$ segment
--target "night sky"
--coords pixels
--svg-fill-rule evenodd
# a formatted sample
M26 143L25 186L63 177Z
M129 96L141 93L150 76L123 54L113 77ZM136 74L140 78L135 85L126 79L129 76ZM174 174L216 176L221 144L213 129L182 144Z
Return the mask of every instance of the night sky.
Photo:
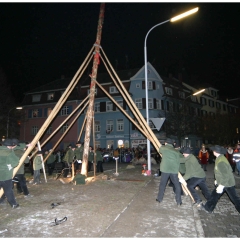
M230 98L239 98L240 72L239 19L240 3L164 3L160 2L146 3L106 3L105 7L105 13L101 44L111 63L115 68L118 61L117 69L139 68L144 66L144 39L150 28L183 12L199 6L199 12L178 22L164 24L156 28L149 34L147 42L148 60L158 71L161 76L167 76L170 72L174 74L181 72L183 76L183 81L193 84L197 82L208 83L220 90L220 95ZM49 3L45 2L39 3L13 3L0 3L0 40L0 65L4 70L17 102L21 102L23 98L23 93L61 77L61 75L72 78L80 66L96 40L100 3ZM99 72L106 72L104 66L100 63ZM89 66L90 71L92 67L92 61Z

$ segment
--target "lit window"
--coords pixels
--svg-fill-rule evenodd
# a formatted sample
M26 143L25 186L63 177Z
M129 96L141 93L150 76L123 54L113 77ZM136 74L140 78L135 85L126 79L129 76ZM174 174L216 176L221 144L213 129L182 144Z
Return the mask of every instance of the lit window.
M106 102L106 110L107 112L112 111L113 111L113 103L111 102Z
M106 122L107 126L106 124L106 130L109 131L113 131L113 120L107 120Z
M118 93L118 91L115 86L111 86L113 87L110 87L109 92L112 93Z
M153 82L152 81L148 81L148 89L151 90L153 89Z
M95 105L94 109L95 107L95 112L100 112L100 103L98 102L99 103L95 103L94 107Z
M95 121L95 132L100 132L101 128L100 121Z
M54 93L48 93L47 101L48 100L53 100L54 96Z
M38 131L38 126L32 126L31 131L31 135L36 135Z
M153 100L154 99L150 98L148 100L148 107L149 109L153 109Z
M65 116L69 114L69 107L68 106L64 106L61 110L61 116Z
M135 103L138 109L142 109L142 100L140 97L139 99L135 99Z
M32 113L32 117L35 118L37 118L39 113L38 110L39 109L33 109Z
M123 100L117 100L116 102L123 108ZM117 107L116 110L119 110Z
M123 119L117 119L117 131L124 131L124 123Z

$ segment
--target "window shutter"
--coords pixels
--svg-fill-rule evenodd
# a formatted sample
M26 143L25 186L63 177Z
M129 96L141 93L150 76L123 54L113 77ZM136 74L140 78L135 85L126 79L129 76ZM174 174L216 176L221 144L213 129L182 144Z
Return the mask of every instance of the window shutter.
M167 111L169 111L169 102L167 100Z
M29 109L28 112L28 118L32 118L32 109Z
M48 108L44 108L44 117L47 117L47 114Z
M142 101L143 109L146 109L146 98L142 98Z
M153 90L157 89L156 88L156 85L154 80L152 83L153 83Z
M38 117L42 117L42 109L38 109Z
M154 109L157 109L157 102L155 98L153 100L154 105Z
M142 89L145 89L145 81L142 81Z
M165 101L161 100L161 109L164 110L164 102Z
M117 108L116 104L113 103L113 111L116 111L116 107Z
M106 112L106 103L104 102L100 102L100 112Z
M72 105L70 105L69 107L68 105L69 113L70 115L72 112Z
M123 109L126 110L126 105L127 105L125 100L123 100Z

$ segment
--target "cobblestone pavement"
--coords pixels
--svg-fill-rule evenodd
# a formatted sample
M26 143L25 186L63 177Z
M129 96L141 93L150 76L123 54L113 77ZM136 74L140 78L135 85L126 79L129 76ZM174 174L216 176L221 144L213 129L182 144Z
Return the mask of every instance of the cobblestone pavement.
M205 237L216 237L216 238L220 237L229 238L233 237L240 238L240 215L226 193L224 193L219 200L215 209L213 213L209 214L204 211L198 211L201 221L203 230L204 230ZM214 174L213 170L214 168L214 164L209 164L207 167L206 177L207 175L207 186L211 192L214 188ZM240 177L234 173L236 184L236 190L239 197L240 197ZM201 196L204 203L206 201L200 191L198 191Z

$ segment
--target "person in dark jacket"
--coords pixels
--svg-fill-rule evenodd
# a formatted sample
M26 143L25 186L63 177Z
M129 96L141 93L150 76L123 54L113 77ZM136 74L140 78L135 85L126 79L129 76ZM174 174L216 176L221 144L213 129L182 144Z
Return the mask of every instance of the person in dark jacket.
M199 186L202 191L203 194L207 200L210 198L210 193L206 184L206 175L204 171L195 156L191 153L191 149L189 147L185 147L180 151L184 154L182 155L185 157L180 159L180 163L184 163L185 165L186 171L183 177L186 182L187 182L187 186L193 197L195 202L194 203L197 207L201 207L201 203L202 201L200 197L195 189L196 186Z
M97 149L96 153L95 151L96 156L97 168L97 173L102 172L103 172L103 166L102 168L103 159L102 155L99 149Z
M12 208L16 208L20 206L19 205L16 201L12 188L12 184L13 170L19 163L19 158L17 157L12 149L14 146L12 139L5 139L4 143L3 141L3 146L0 146L0 189L3 188L4 194ZM2 195L1 202L5 201Z
M18 193L24 192L23 193L25 198L26 197L32 197L31 193L30 195L29 192L28 187L27 187L24 169L24 165L25 163L29 163L29 157L27 156L23 163L19 168L15 176L16 179L18 180L17 185L17 189ZM17 139L13 139L13 144L15 144L14 152L15 154L19 159L20 160L24 153L24 152L27 148L25 143L18 143L18 141Z
M208 201L204 204L202 204L201 209L209 213L212 213L219 199L223 194L225 191L229 197L235 206L235 207L240 214L240 199L237 194L235 188L235 179L232 172L232 168L228 161L224 155L225 153L226 155L226 149L218 145L215 145L215 146L211 148L213 152L216 157L216 160L214 169L215 181L214 183L216 187L212 192L210 197Z
M160 203L162 202L166 186L169 179L170 178L175 187L175 196L177 204L177 206L181 206L182 205L181 194L181 186L178 178L178 174L180 166L180 162L179 160L182 156L182 155L178 150L174 149L173 145L173 141L169 138L167 138L165 142L165 146L162 145L159 150L160 154L162 154L162 160L160 164L161 178L159 186L159 190L158 195L156 201Z

